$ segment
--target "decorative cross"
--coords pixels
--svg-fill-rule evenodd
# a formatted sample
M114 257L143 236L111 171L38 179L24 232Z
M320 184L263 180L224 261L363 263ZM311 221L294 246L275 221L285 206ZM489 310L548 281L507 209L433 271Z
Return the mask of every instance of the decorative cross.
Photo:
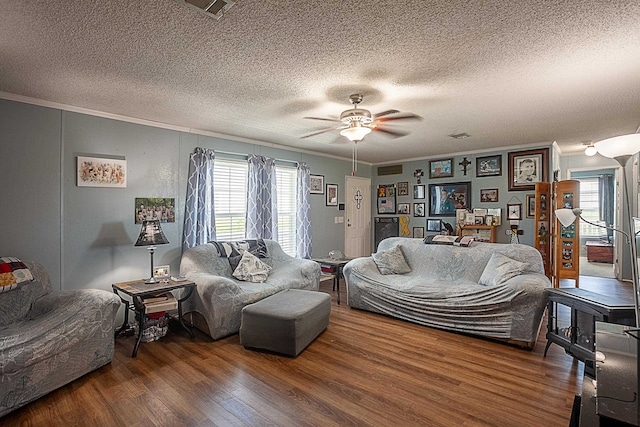
M467 167L472 164L471 163L470 160L469 162L465 156L461 162L459 162L459 165L461 165L463 169L462 169L465 176L467 175Z
M363 198L362 193L359 191L361 190L357 190L354 196L354 199L356 203L356 209L360 209L361 205L361 202Z
M421 177L424 176L424 171L423 173L422 169L416 169L416 171L414 173L414 177L418 178L417 179L417 184L421 184Z

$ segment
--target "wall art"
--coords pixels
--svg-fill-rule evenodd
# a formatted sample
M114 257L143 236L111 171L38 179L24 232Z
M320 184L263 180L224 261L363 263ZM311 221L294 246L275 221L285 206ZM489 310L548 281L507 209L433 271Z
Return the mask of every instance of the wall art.
M127 173L126 160L113 159L105 158L77 156L77 186L98 187L105 187L126 188L127 178Z

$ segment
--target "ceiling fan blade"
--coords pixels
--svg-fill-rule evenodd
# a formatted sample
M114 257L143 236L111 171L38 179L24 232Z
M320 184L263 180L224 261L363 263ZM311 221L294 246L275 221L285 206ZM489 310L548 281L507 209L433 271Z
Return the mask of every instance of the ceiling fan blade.
M381 127L377 127L373 129L374 131L381 132L387 136L394 138L405 136L409 134L408 132L404 132L394 131L388 130Z
M300 137L301 139L307 138L318 135L324 133L339 129L339 126L338 128L334 127L330 127L332 128L328 128L322 129L317 131Z
M310 117L309 117L302 117L305 119L318 120L336 122L340 122L340 120L339 119L329 118Z
M394 109L388 109L390 110L383 111L379 113L373 115L374 119L376 119L380 117L386 116L386 115L399 113L399 111Z
M380 122L384 122L394 120L400 120L409 119L418 120L422 120L422 117L412 113L405 113L402 115L384 118L380 119Z

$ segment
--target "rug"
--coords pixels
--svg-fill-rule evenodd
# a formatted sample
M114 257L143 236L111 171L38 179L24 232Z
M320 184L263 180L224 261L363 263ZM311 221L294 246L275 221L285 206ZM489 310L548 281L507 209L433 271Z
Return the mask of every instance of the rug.
M579 274L585 276L590 276L608 278L615 278L613 264L602 263L598 262L588 262L586 257L580 257L580 270Z

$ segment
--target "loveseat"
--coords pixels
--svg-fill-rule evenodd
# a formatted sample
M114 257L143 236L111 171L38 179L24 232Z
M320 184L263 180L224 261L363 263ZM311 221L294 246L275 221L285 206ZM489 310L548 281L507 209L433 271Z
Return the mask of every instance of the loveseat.
M213 340L237 333L240 329L242 308L283 290L294 289L318 290L321 271L319 264L311 260L295 258L285 253L276 241L265 239L240 242L211 242L187 249L182 255L180 269L181 275L196 283L195 291L183 305L185 318L199 329L211 336ZM253 253L271 268L263 282L257 281L240 280L233 276L234 270L231 265L234 259L248 251ZM248 242L259 243L259 247L250 249Z
M551 283L544 274L542 259L538 251L532 247L520 244L473 243L468 247L438 244L426 244L420 239L398 237L381 240L377 252L370 257L357 258L346 264L343 271L347 287L348 303L350 307L383 314L427 326L507 341L528 348L533 348L538 335L546 303L545 288L550 287ZM404 269L396 267L398 248L406 264ZM383 263L388 262L391 253L391 271ZM376 261L380 264L386 274L382 274Z
M88 289L68 291L52 291L48 272L39 264L6 257L0 260L0 417L112 361L114 350L115 317L122 301L109 291Z

